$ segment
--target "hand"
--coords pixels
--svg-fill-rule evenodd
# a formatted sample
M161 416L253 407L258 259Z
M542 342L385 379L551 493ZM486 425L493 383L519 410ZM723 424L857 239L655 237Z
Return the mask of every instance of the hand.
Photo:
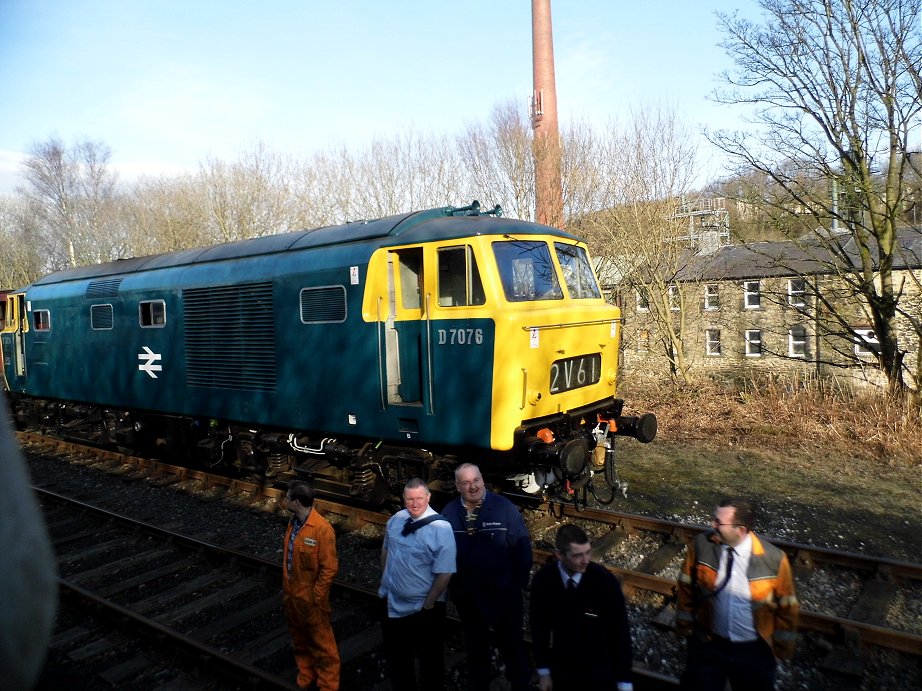
M429 610L433 609L434 605L434 603L430 603L427 599L423 604L422 609L425 610Z

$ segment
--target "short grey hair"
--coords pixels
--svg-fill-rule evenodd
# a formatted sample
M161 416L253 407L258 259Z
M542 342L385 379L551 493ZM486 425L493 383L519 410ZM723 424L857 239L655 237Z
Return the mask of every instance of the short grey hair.
M426 482L422 479L418 477L411 478L405 485L404 491L421 487L425 489L427 494L432 494Z

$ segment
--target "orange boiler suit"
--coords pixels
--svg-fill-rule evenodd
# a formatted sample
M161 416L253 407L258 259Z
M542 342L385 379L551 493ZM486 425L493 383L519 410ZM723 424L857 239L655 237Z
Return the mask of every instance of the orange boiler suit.
M335 544L335 532L327 520L312 508L307 518L298 531L292 544L290 539L294 526L294 519L289 523L284 542L283 567L283 603L293 644L294 653L298 669L297 684L305 688L316 681L319 691L335 691L339 689L340 657L331 624L329 597L332 582L338 570L338 561ZM292 551L289 565L289 549Z

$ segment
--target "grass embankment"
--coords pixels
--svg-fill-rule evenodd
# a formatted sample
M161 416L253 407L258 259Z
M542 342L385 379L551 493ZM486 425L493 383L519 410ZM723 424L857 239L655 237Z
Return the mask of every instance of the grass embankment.
M619 393L634 411L655 411L661 427L656 441L646 447L625 439L620 445L620 477L629 483L628 500L619 503L626 510L671 515L684 520L705 520L720 497L739 494L756 500L762 510L761 528L774 537L920 561L922 552L922 418L918 409L875 392L852 392L823 387L816 383L772 381L735 388L708 382L692 389L648 384L623 387Z

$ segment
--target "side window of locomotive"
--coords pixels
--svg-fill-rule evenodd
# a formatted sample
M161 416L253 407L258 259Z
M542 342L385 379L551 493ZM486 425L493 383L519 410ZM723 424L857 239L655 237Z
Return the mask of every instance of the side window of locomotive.
M599 298L602 294L592 270L588 256L583 248L560 242L556 242L555 249L557 256L570 297L574 299Z
M51 328L50 310L35 310L33 313L33 317L34 327L36 331L49 331Z
M440 307L463 306L473 306L485 304L485 296L475 256L470 246L443 248L438 251L438 303Z
M142 301L139 305L139 314L140 326L143 328L163 328L166 323L166 309L164 300L155 300L151 301Z
M563 299L563 294L547 243L540 241L514 240L494 243L493 249L506 299L513 302Z
M399 269L401 300L401 304L404 309L421 309L422 249L410 249L408 250L401 250L397 253L399 258Z
M109 304L90 305L90 322L92 330L111 330L114 325L114 319L113 306Z

